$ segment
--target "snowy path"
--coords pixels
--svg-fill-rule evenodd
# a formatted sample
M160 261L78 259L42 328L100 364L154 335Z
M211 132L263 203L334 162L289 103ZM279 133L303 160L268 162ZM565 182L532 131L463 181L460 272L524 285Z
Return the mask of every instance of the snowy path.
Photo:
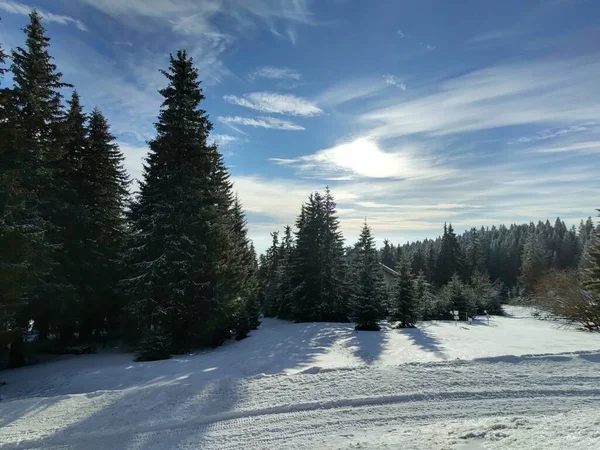
M600 444L600 353L587 353L504 359L500 358L476 362L419 363L390 367L370 367L336 370L311 370L307 373L209 381L199 386L185 376L170 382L119 391L103 391L46 398L16 399L2 405L2 409L16 419L0 428L0 448L163 449L167 448L252 449L352 448L351 443L365 442L371 448L406 441L405 433L413 434L414 442L407 448L431 448L432 442L452 448L485 438L486 445L517 448L530 442L521 440L511 443L521 433L524 439L539 435L542 423L542 435L551 431L555 439L565 432L571 448L592 448ZM565 427L586 425L590 427L579 431L575 439ZM527 427L539 429L524 434Z
M131 354L112 353L65 358L57 362L2 372L9 385L0 387L0 449L171 449L351 449L528 449L567 448L571 450L600 448L600 335L567 328L556 322L535 320L526 308L510 308L511 315L469 325L429 321L412 330L384 329L381 333L353 332L351 324L293 324L269 319L245 341L228 343L221 348L152 363L133 363Z

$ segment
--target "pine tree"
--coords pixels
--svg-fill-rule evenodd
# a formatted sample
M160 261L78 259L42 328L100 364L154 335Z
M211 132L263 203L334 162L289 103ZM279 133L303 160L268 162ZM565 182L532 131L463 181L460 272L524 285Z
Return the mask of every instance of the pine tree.
M26 187L26 179L32 169L19 145L16 99L12 89L1 87L0 92L0 347L11 344L9 363L11 367L21 366L25 363L23 349L23 333L26 323L25 308L32 289L46 269L47 258L43 232L45 225L36 208L37 200L36 193ZM5 54L0 47L0 77L6 72L4 65Z
M344 240L339 227L335 201L328 186L323 199L323 229L321 250L323 254L322 260L321 299L320 303L319 320L342 322L348 321L349 310L347 302L347 270L344 252Z
M90 263L87 258L87 231L91 222L82 197L85 188L86 176L81 169L87 143L86 117L83 111L78 93L73 91L62 126L64 132L61 140L62 150L60 157L56 162L54 173L55 191L52 204L53 208L51 219L54 226L55 236L60 245L60 251L56 252L54 259L56 263L52 272L53 284L62 286L52 308L53 320L56 324L60 343L64 346L71 343L77 330L78 312L87 295L86 265Z
M124 167L124 156L116 144L108 123L100 110L95 108L90 115L88 128L86 149L81 160L80 172L82 180L79 194L86 218L85 229L85 255L81 263L82 282L80 286L80 340L89 341L101 331L118 328L121 309L123 305L116 286L123 273L123 268L120 264L120 255L123 250L127 229L124 212L129 200L128 188L129 179Z
M280 266L281 258L279 242L279 231L271 233L272 243L266 253L264 261L261 265L264 269L264 284L262 289L264 293L263 308L266 316L273 317L277 315L279 308L279 284Z
M169 69L162 72L168 80L168 86L160 91L164 99L156 126L157 136L149 143L150 149L144 169L144 177L138 202L132 208L131 215L133 234L125 258L131 274L122 283L131 300L130 309L141 331L148 328L159 329L169 337L175 352L201 346L220 345L228 336L234 319L231 315L240 296L243 283L236 275L239 268L238 253L234 247L239 240L232 235L232 213L233 197L227 171L217 147L207 143L212 126L203 110L198 107L204 98L192 60L181 49L175 57L171 55Z
M236 289L240 294L234 303L231 313L234 319L235 336L237 340L245 338L250 331L257 328L259 324L260 308L258 301L258 286L256 260L255 252L247 235L247 222L239 199L236 195L232 209L232 236L233 242L232 251L232 257L229 264L230 268L229 273L233 280L239 280Z
M596 227L595 232L588 240L583 260L582 275L584 285L588 291L592 293L595 297L600 297L600 227Z
M296 248L293 254L292 269L293 276L292 283L294 287L293 302L293 315L296 322L318 321L322 302L321 296L322 264L323 253L321 248L322 242L321 238L323 227L323 198L319 192L310 195L307 203L302 206L300 215L296 222Z
M292 270L292 261L294 249L294 237L290 226L284 227L284 233L279 250L280 263L277 270L278 297L277 316L283 319L291 319L293 316L293 299Z
M381 262L388 267L392 268L395 267L395 256L393 251L393 247L392 247L387 239L385 239L384 242L384 246L381 252Z
M2 120L2 182L3 186L1 246L3 272L8 280L5 288L9 293L8 300L15 308L11 311L22 310L25 306L28 311L17 317L13 314L13 328L17 337L13 338L11 365L23 364L21 331L25 328L28 318L33 318L41 340L47 337L52 314L56 319L56 302L69 289L55 278L58 257L61 250L60 231L55 223L57 186L55 174L62 150L61 139L62 112L60 88L66 87L48 52L49 40L41 23L41 16L35 11L30 14L30 22L25 29L26 48L17 47L12 53L11 69L14 85L12 89L3 91L3 110L6 120Z
M463 268L462 261L462 255L458 241L451 224L447 228L445 223L444 226L444 233L442 237L440 251L436 262L435 279L438 286L442 286L447 283L454 274L461 274Z
M523 251L520 279L521 284L530 292L532 292L535 284L543 272L546 265L546 259L544 249L541 240L537 234L531 234L528 238L524 246Z
M410 328L414 327L418 319L418 299L417 295L423 295L423 292L415 292L415 282L411 271L411 267L409 259L404 256L397 266L396 270L398 273L397 283L392 294L391 305L391 320L399 322L398 328ZM420 286L419 289L422 290L424 286Z
M383 302L386 301L386 290L374 243L374 239L366 222L364 223L357 246L358 252L354 278L354 284L352 288L352 314L356 330L373 331L379 331L380 329L378 322L381 318L383 310Z

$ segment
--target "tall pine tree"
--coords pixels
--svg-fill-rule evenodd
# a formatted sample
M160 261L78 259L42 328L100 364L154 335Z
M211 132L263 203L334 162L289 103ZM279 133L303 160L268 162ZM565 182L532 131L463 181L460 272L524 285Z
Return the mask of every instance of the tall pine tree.
M424 293L415 291L415 284L411 269L411 264L407 257L403 257L397 266L396 270L398 274L396 285L392 293L391 300L391 320L399 322L398 324L399 328L409 328L414 327L418 319L418 300L417 295L424 295Z
M232 215L233 197L227 171L217 147L207 142L212 125L199 105L204 98L196 70L185 51L179 51L176 56L171 56L168 70L162 72L168 80L168 86L160 91L164 99L156 126L157 136L150 143L150 152L146 162L139 200L132 209L133 236L125 257L131 272L123 284L131 300L131 309L140 329L153 329L165 335L170 340L174 352L200 346L221 344L228 336L234 320L232 313L243 290L243 281L238 275L239 253L234 247L240 240L233 237Z
M387 299L387 295L382 272L374 242L369 226L365 221L357 246L358 253L354 270L354 282L352 288L352 317L356 324L354 329L368 331L379 331L380 329L378 322L382 317L383 309L383 304Z
M435 279L438 286L442 286L448 282L454 274L461 274L463 269L462 262L462 255L458 241L451 224L447 227L444 223L444 233L442 237L440 251L436 262Z
M57 168L63 149L61 144L63 119L60 89L66 87L48 51L49 41L41 22L41 16L35 11L30 14L30 22L24 30L26 37L26 46L13 49L11 70L14 84L8 104L9 116L6 122L10 143L3 151L3 163L6 186L10 186L3 213L7 231L14 239L12 250L7 256L13 268L20 267L29 271L24 280L14 273L24 288L29 312L23 315L20 321L23 327L28 318L33 318L41 340L47 337L52 319L56 326L58 305L72 291L61 274L59 260L63 245L61 232L57 214L61 212L61 208L57 208L60 185L57 180ZM24 251L18 256L10 256L20 246Z

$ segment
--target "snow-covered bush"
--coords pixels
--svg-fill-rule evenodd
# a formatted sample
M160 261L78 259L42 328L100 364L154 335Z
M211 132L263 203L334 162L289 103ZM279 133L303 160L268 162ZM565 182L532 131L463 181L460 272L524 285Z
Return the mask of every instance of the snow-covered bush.
M564 271L551 271L540 278L537 283L534 290L535 299L540 307L555 315L566 319L580 325L584 328L591 331L600 331L600 299L584 288L580 282L577 272L573 270L568 270Z

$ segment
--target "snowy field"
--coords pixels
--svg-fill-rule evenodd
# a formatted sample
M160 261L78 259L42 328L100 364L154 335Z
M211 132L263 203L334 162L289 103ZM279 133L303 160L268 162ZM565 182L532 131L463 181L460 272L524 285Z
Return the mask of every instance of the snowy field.
M536 320L526 308L510 307L507 315L473 323L426 322L411 330L385 329L381 332L354 332L350 324L295 324L268 319L243 342L231 342L218 349L151 363L135 363L131 354L113 352L75 357L1 373L8 385L0 387L0 448L14 449L236 449L523 449L600 449L600 335L577 331L558 322Z

